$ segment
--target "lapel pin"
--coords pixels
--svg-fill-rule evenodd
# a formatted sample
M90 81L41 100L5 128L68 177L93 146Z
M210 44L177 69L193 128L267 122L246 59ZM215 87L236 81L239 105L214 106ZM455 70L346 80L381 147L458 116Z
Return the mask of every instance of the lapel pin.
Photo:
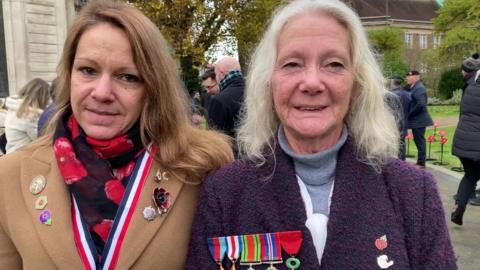
M143 212L143 216L147 221L151 221L155 219L156 215L156 213L155 209L151 206L148 206L144 208Z
M377 249L381 251L388 247L387 237L388 236L384 235L379 238L375 240L375 245Z
M39 218L41 223L47 225L51 225L52 223L51 214L49 210L45 210L40 213L40 218Z
M153 194L153 200L156 206L157 206L158 212L160 215L167 212L171 205L171 198L169 192L168 192L163 188L155 188Z
M40 196L35 202L35 209L39 210L43 210L46 206L48 202L47 197L48 196Z
M46 178L42 175L37 175L39 176L34 177L31 182L29 187L29 191L34 195L36 195L42 192L44 189L46 185Z
M378 266L382 269L386 269L388 268L394 264L394 262L393 260L389 260L387 255L381 255L377 257L377 262Z
M157 170L155 177L155 181L157 182L161 182L162 180L166 180L167 182L168 178L168 173L166 172L160 172L160 170Z

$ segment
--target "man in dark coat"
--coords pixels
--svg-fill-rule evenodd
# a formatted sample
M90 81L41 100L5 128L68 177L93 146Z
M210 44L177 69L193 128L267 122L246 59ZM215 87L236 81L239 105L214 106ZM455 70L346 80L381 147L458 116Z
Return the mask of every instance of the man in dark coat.
M216 78L219 83L220 91L218 95L212 97L208 109L209 124L233 138L235 137L235 128L237 125L239 113L244 99L244 94L245 82L241 72L238 60L232 57L222 57L215 65L215 70Z
M403 89L402 84L403 79L399 76L393 76L391 79L391 92L398 98L400 105L400 112L397 112L395 116L397 124L400 134L400 138L399 159L405 160L406 156L405 149L405 137L407 133L407 125L411 99L410 93Z
M427 110L427 92L425 87L420 80L420 74L417 70L408 71L406 78L407 82L410 86L411 101L408 116L407 128L412 130L414 141L418 150L417 165L425 168L426 154L426 142L425 135L426 127L433 125L432 119Z

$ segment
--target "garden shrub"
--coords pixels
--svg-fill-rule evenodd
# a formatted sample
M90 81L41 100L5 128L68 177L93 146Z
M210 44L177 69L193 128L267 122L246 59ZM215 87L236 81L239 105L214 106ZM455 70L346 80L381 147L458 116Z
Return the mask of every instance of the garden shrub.
M456 68L454 68L444 71L441 75L440 80L438 85L438 89L441 96L445 99L449 99L453 96L453 92L463 86L463 78L462 76L460 67Z

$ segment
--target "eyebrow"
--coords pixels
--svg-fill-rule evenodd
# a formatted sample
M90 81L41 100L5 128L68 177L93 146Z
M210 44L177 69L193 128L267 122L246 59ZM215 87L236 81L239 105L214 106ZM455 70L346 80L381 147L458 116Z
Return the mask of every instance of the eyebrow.
M122 67L118 69L121 70L125 70L130 71L128 70L138 71L138 67L137 69L136 65L131 65L117 62L115 63L119 65ZM99 65L100 64L96 61L88 57L74 57L74 62L78 60L79 61L84 61L91 64L95 65Z

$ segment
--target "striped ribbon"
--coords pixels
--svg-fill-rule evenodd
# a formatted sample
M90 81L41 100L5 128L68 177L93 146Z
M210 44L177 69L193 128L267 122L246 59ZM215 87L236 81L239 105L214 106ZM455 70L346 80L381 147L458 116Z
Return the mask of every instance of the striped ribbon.
M232 261L232 265L231 270L235 270L235 264L239 258L243 243L241 237L241 236L236 235L234 236L228 236L226 237L227 245L227 254L228 258Z
M243 243L240 261L240 264L247 265L261 264L261 251L260 238L259 234L254 234L250 235L241 235Z
M124 238L137 204L144 184L151 166L156 150L153 146L150 154L146 150L135 166L116 214L113 225L106 242L102 256L96 256L96 248L94 244L85 222L79 211L77 203L72 193L71 197L71 212L75 243L81 259L84 265L85 269L90 270L98 269L109 270L115 269L123 243Z
M227 237L211 237L213 238L208 238L208 247L211 255L214 260L220 267L220 269L223 269L221 265L222 265L222 261L225 255L227 245L226 238Z
M262 247L261 258L262 262L271 264L272 263L280 263L282 262L281 251L281 246L280 242L279 233L278 232L276 233L264 233L260 235L261 247Z

